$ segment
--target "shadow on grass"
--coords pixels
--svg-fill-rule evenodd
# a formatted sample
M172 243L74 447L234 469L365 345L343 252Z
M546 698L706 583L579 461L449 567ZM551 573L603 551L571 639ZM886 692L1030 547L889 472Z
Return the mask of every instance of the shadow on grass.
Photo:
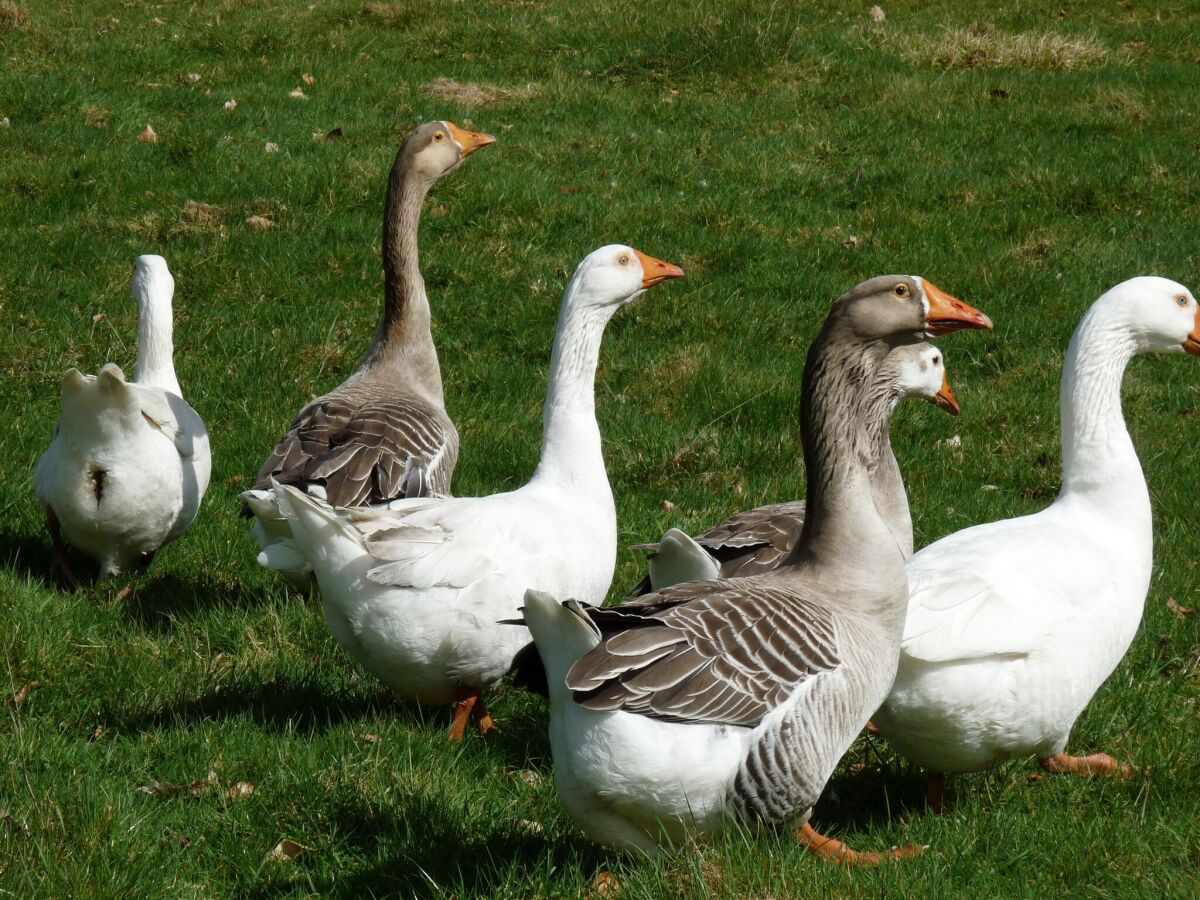
M126 615L145 629L160 632L170 631L177 619L189 617L199 612L215 609L246 609L266 603L269 595L249 590L234 582L207 574L184 577L171 573L156 575L152 567L148 572L134 577L135 593L123 606Z
M419 793L398 796L396 803L382 809L349 798L330 809L330 829L339 836L340 855L368 860L362 869L323 880L302 878L305 889L323 897L488 897L511 893L530 877L580 868L600 870L611 855L581 838L549 836L513 813L511 817L469 817L448 809L435 797ZM293 876L254 887L245 896L263 898L293 894L302 881Z
M33 534L8 528L0 528L0 545L3 549L3 567L51 589L56 588L49 576L52 561L51 540L44 528ZM70 559L74 571L86 586L96 575L96 566L80 554L72 552Z
M130 712L124 709L105 709L100 717L109 729L129 733L151 730L167 730L201 722L218 722L245 717L261 726L278 731L306 735L318 734L349 721L354 721L383 713L402 720L409 719L416 728L422 724L422 711L418 708L397 704L387 695L333 695L325 688L306 679L298 682L284 678L277 678L267 681L247 681L224 686L208 694L192 699L170 701L150 710Z

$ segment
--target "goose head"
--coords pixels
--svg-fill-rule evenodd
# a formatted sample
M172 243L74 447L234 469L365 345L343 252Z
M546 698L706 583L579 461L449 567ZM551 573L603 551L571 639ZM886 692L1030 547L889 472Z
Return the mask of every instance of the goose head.
M1200 307L1191 291L1178 282L1156 276L1143 276L1127 280L1108 291L1097 302L1096 306L1110 308L1132 335L1137 352L1186 352L1192 355L1200 355Z
M896 347L889 353L885 365L890 369L894 369L894 383L897 393L902 397L923 397L951 415L958 415L960 410L948 381L943 354L939 347L921 342Z
M846 313L851 326L859 338L867 341L908 337L916 339L967 329L992 329L991 319L982 312L950 295L920 276L889 275L875 277L860 284L839 298L839 302L846 305Z
M568 291L574 306L613 309L631 302L647 289L665 281L684 276L681 268L624 245L608 245L591 252L578 266Z
M427 123L417 127L406 137L402 153L408 165L431 183L453 171L472 153L495 142L496 138L487 134L464 130L446 119Z
M173 277L164 258L157 255L148 254L137 257L135 261L135 272L132 284L131 293L142 309L151 303L165 304L169 308L174 292L174 282Z

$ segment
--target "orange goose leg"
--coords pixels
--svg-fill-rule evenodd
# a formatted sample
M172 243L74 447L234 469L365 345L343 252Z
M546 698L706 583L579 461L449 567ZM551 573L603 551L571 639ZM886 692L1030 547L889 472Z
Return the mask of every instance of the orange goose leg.
M482 735L500 731L489 713L478 688L461 686L456 689L453 719L448 736L451 741L460 741L464 738L468 720L474 722Z
M802 828L793 833L793 838L803 845L808 851L823 859L851 866L875 866L887 861L909 858L919 855L925 848L915 845L893 848L883 853L871 851L867 852L855 851L836 839L826 837L817 832L810 824L806 823Z
M456 688L455 695L454 713L448 736L451 741L460 741L464 738L467 722L480 698L478 689L460 686Z
M1050 757L1037 759L1040 767L1047 772L1053 774L1069 774L1087 778L1104 775L1116 775L1127 780L1134 776L1134 769L1128 764L1117 760L1111 756L1101 753L1084 756L1072 756L1063 752Z

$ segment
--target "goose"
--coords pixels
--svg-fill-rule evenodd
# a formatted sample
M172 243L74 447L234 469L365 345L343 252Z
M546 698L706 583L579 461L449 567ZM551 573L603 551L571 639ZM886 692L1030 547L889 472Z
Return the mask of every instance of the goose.
M495 142L493 136L464 130L445 120L424 124L407 134L397 153L388 182L383 231L384 307L373 340L358 368L338 388L307 403L263 465L243 513L257 518L251 532L265 554L276 556L275 566L294 586L307 591L312 575L288 555L287 528L275 513L270 491L271 480L296 485L338 507L376 504L397 498L449 493L459 445L457 430L445 411L440 366L430 330L430 309L418 261L418 228L423 199L436 181L458 168L470 154Z
M340 512L291 487L275 487L278 510L291 529L295 551L314 570L328 626L340 645L397 695L425 704L456 704L449 737L461 741L470 717L484 734L494 727L481 694L508 672L514 653L530 640L527 630L498 623L517 616L526 587L542 587L601 603L612 580L616 554L616 512L603 461L600 430L595 417L594 384L603 332L613 313L652 286L684 274L681 269L626 246L610 245L592 252L579 265L564 295L553 345L540 460L531 480L518 490L475 498L417 498Z
M69 586L79 587L79 580L70 567L63 539L98 563L100 579L147 567L160 547L184 534L195 517L209 482L211 461L208 433L198 413L185 401L174 370L172 304L175 283L165 260L156 254L137 257L132 292L139 309L138 351L134 382L127 382L121 367L109 362L94 377L69 368L61 381L61 410L50 446L41 456L35 471L35 492L45 510L53 548L53 576ZM133 590L126 587L118 597L125 600Z
M1175 281L1141 276L1117 285L1094 302L1075 331L1067 351L1060 392L1063 478L1060 492L1051 506L1035 514L974 526L942 538L914 555L907 566L911 596L895 685L873 721L895 750L930 772L929 803L936 812L943 807L944 773L982 771L1012 759L1034 756L1045 771L1086 776L1105 774L1132 775L1131 769L1105 753L1075 757L1064 752L1074 722L1127 651L1139 625L1152 571L1151 504L1139 461L1123 419L1120 392L1124 369L1134 355L1151 352L1200 354L1200 313L1192 293Z
M757 574L775 569L789 554L799 538L804 519L805 501L796 499L739 512L693 539L678 528L668 529L658 544L636 545L635 549L651 549L647 577L633 590L634 596L688 581L736 577ZM947 378L942 350L935 346L922 342L895 347L887 356L880 369L867 413L874 451L872 488L877 508L907 558L913 554L913 531L906 493L890 440L890 420L898 402L905 397L924 397L951 415L958 415L959 408Z
M887 693L895 670L907 595L903 554L872 500L869 465L872 452L865 414L872 383L891 345L913 341L928 333L991 326L986 316L916 276L884 276L866 281L837 299L808 354L802 391L801 430L808 485L808 512L802 536L789 558L773 571L750 577L683 584L610 608L586 608L573 598L561 603L536 585L526 592L523 614L547 673L550 696L550 740L559 795L575 822L596 842L656 855L689 834L716 831L732 816L754 825L797 824L796 838L817 855L863 865L912 854L917 848L860 854L816 832L808 822L811 810L841 756Z

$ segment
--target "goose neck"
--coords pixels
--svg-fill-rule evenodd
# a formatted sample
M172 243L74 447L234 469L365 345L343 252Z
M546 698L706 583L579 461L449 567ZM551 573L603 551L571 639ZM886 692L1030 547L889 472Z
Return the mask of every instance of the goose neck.
M407 386L441 403L443 394L439 363L431 332L431 314L419 263L418 233L422 204L433 182L410 170L402 148L390 174L385 205L382 250L384 273L384 306L374 339L360 367L360 372L375 371L403 379Z
M616 307L600 307L575 303L573 284L560 312L552 353L548 389L543 418L543 436L540 460L535 479L571 484L583 481L601 481L608 488L602 453L600 430L595 415L595 378L603 332Z
M801 431L807 478L806 514L803 532L790 561L806 566L819 565L821 572L846 584L887 587L903 573L903 560L894 538L875 506L871 477L878 448L872 446L869 425L871 384L890 347L883 341L864 343L848 332L834 313L810 350L805 370L801 410Z
M1129 330L1112 321L1103 308L1092 308L1078 327L1069 344L1060 392L1063 472L1063 495L1089 496L1097 500L1132 500L1140 507L1143 498L1148 510L1148 499L1140 465L1123 417L1121 402L1121 388L1125 367L1136 352L1136 342Z
M137 293L139 312L138 351L135 376L135 382L161 388L182 396L173 365L173 326L171 293L160 285L149 284L140 288Z

